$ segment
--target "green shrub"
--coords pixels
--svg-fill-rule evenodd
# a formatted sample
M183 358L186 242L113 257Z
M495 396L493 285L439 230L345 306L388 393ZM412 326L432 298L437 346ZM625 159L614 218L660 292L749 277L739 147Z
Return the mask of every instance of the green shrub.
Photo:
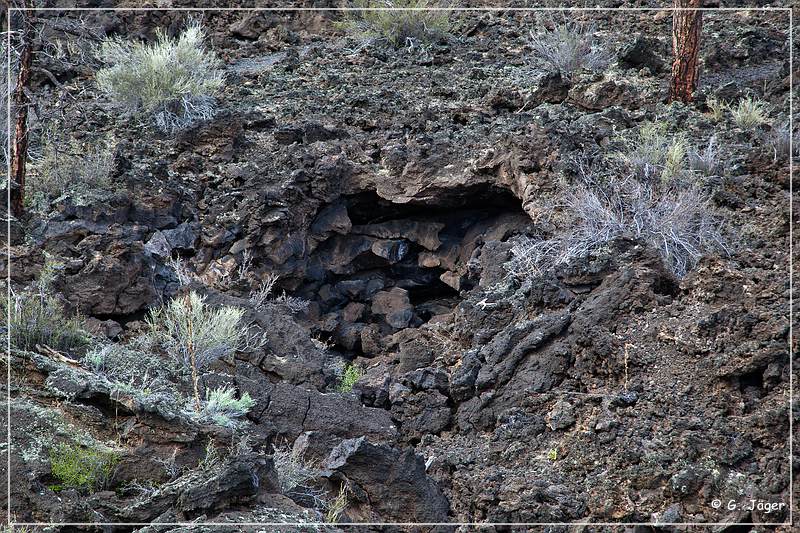
M231 387L221 387L207 392L206 399L201 412L202 416L206 417L215 423L222 426L229 426L233 424L233 419L245 416L256 403L246 391L239 399L235 399L235 390Z
M115 467L119 460L119 456L115 452L89 448L84 448L75 444L60 444L50 450L50 458L52 475L60 481L60 485L55 486L54 489L75 489L85 492L91 492L99 490L105 487Z
M757 127L768 122L769 116L769 109L766 103L761 100L752 97L748 97L739 101L738 106L730 108L734 123L739 127L745 129L749 129Z
M242 309L225 306L215 309L206 305L204 297L194 292L182 296L176 297L163 307L152 311L147 320L152 336L178 363L191 372L194 389L195 408L199 412L201 408L199 389L199 373L213 362L244 347L247 340L247 328L240 323L244 313Z
M688 146L686 140L682 136L670 135L666 130L666 126L662 123L645 123L639 130L633 141L628 142L625 150L615 155L622 162L625 169L641 182L648 183L657 180L667 182L681 177L685 171Z
M658 252L667 268L680 278L706 254L729 252L723 238L722 224L708 193L695 182L698 175L712 175L719 171L714 138L709 141L708 147L700 154L691 150L684 136L669 135L664 125L646 123L623 151L615 153L593 165L580 163L579 181L562 187L558 204L564 208L552 220L557 229L551 237L536 239L523 235L512 238L511 258L504 266L511 276L520 280L540 276L572 261L605 248L614 240L623 238L638 240Z
M435 3L428 0L356 0L353 6L363 10L350 12L341 26L360 38L370 41L382 41L398 48L403 46L414 47L420 43L437 39L448 32L450 25L450 11L446 9L429 10L438 7Z
M336 496L327 501L325 516L324 521L328 523L336 523L349 504L348 497L347 487L343 484Z
M167 133L173 133L192 124L196 121L209 119L213 114L216 105L215 96L223 86L223 73L221 63L215 53L203 49L204 33L199 23L191 23L177 40L170 39L162 30L158 32L157 42L149 44L112 39L103 42L99 51L99 58L109 66L97 72L97 82L101 90L116 103L131 111L150 116L158 128Z
M172 379L177 372L174 362L167 360L152 353L151 347L139 340L140 346L135 341L128 344L111 344L99 345L90 350L85 356L83 360L85 366L107 381L115 391L146 397L158 393L171 393L176 389Z
M48 257L35 285L25 291L17 292L12 291L10 299L0 298L0 309L5 316L10 315L10 327L11 345L18 349L29 351L35 349L36 345L46 346L55 350L65 352L73 352L84 348L91 342L91 335L83 329L83 320L78 316L66 316L61 301L50 293L55 274L59 265Z
M362 368L354 364L350 364L345 367L340 383L337 388L338 392L347 393L352 391L354 385L364 374Z
M708 108L711 119L715 122L719 122L723 118L726 111L729 110L729 105L725 101L718 98L714 96L709 96L706 101L706 104Z

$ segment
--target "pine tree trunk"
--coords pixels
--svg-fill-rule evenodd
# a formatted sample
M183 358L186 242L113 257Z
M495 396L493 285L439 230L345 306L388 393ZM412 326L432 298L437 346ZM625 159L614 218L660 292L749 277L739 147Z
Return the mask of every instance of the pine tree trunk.
M28 86L30 82L33 47L30 29L27 24L27 20L24 19L21 32L22 48L19 64L17 81L14 93L14 106L12 110L16 112L15 126L12 149L10 195L11 210L14 217L20 218L24 211L24 198L28 142L28 133L27 120L29 99L28 94Z
M698 64L698 59L702 26L702 11L677 10L673 11L673 62L669 101L679 100L685 102L690 102L697 85L699 73ZM675 0L675 8L700 8L703 0Z

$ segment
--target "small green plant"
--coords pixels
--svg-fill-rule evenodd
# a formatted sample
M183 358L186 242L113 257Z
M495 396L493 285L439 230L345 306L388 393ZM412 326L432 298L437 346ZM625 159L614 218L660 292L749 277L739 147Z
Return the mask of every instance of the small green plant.
M739 101L738 105L730 110L735 124L742 129L749 129L757 127L768 122L769 116L769 109L766 103L758 99L752 97L748 97Z
M338 392L347 393L351 392L355 383L364 375L363 369L357 365L353 364L348 364L345 368L340 382L337 388Z
M84 358L84 362L87 367L93 371L99 373L105 371L107 351L104 347L89 351Z
M348 495L346 486L342 485L337 495L326 502L326 510L324 520L328 523L337 523L341 515L347 507L348 503Z
M205 35L199 23L192 22L177 40L170 39L164 31L159 30L157 40L153 45L114 39L105 40L99 48L99 58L109 66L98 71L96 79L100 89L116 103L132 112L150 116L158 128L167 133L173 133L190 125L198 120L207 120L212 116L216 105L215 96L223 86L223 74L220 61L214 52L205 50L203 46Z
M235 399L235 389L231 387L221 387L207 392L206 401L203 406L201 414L207 417L217 424L223 426L229 426L233 423L233 419L245 416L256 403L246 391L239 399Z
M215 309L207 305L204 298L195 292L191 292L185 295L175 298L163 307L152 311L147 321L152 335L175 360L191 373L196 411L201 412L199 385L200 372L213 362L244 347L247 337L246 328L240 323L245 311L238 308L225 306Z
M347 17L340 25L358 37L370 41L384 41L397 48L405 46L411 48L422 42L435 40L448 32L450 25L450 11L428 0L356 0L353 6L360 9Z
M679 135L668 135L665 124L651 122L645 124L640 128L637 136L632 142L628 142L626 150L616 155L631 174L638 180L645 183L651 183L658 179L664 182L669 182L682 176L685 170L688 147L686 139Z
M86 448L73 444L60 444L50 450L51 474L59 480L60 484L53 487L55 489L75 489L85 492L91 492L99 490L105 487L120 457L113 451L96 448Z
M681 137L676 137L668 148L665 157L664 167L660 177L663 182L669 182L682 176L685 170L688 148L688 144L685 139Z
M557 450L554 448L548 451L547 457L549 461L555 462L558 458L558 454Z
M83 320L78 316L68 316L64 313L62 302L51 294L53 282L60 264L48 256L41 272L34 286L25 291L17 292L11 291L10 299L0 298L0 309L4 315L10 315L10 326L11 344L17 349L31 351L38 345L48 347L58 351L73 352L84 348L91 342L91 335L83 329Z
M719 122L724 116L726 111L729 110L729 105L725 101L718 98L714 96L709 96L706 101L706 104L708 108L711 119L715 122Z

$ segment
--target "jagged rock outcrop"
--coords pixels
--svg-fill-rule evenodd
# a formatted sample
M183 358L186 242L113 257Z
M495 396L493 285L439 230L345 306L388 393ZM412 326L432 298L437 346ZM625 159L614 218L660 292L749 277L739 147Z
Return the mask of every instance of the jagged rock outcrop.
M365 437L344 441L331 451L324 465L332 478L342 478L349 484L358 502L367 509L363 522L379 516L392 521L433 522L446 522L449 508L447 500L436 485L426 475L424 461L409 449L403 452L389 447L371 444Z

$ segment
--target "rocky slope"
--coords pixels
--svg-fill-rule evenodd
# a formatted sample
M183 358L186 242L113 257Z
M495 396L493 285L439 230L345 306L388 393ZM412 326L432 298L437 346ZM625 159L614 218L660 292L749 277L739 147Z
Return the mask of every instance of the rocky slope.
M696 103L666 105L671 18L653 12L584 14L613 58L607 69L565 80L531 60L528 33L543 24L535 12L456 13L451 35L424 46L401 50L361 43L336 26L339 12L205 12L201 19L227 71L217 116L170 137L119 113L93 83L97 64L87 50L99 34L152 39L157 27L179 34L188 13L120 11L49 17L51 37L77 43L65 62L36 56L59 83L37 74L32 89L39 105L34 127L56 127L84 146L103 141L112 144L114 192L68 193L37 206L13 229L10 276L16 291L35 282L49 253L62 264L53 285L71 312L82 314L98 343L127 344L143 332L148 309L193 290L206 295L208 304L240 307L264 342L213 364L200 381L204 392L227 383L256 402L243 421L228 427L189 417L174 398L191 393L188 382L163 370L165 356L156 350L141 352L128 389L115 385L85 362L86 352L11 351L11 510L17 522L322 522L337 493L348 494L338 522L511 523L589 522L614 523L785 522L788 518L789 456L789 172L786 159L775 159L774 129L788 117L789 72L786 14L715 13L705 16L702 82ZM561 189L576 180L580 165L624 147L649 120L698 147L716 137L720 167L703 185L727 225L728 254L707 254L685 277L676 277L647 243L625 238L540 276L517 279L506 269L516 237L550 235ZM113 447L118 460L101 491L56 490L52 446L78 437L80 445ZM753 92L771 106L769 123L751 130L711 116L709 96L734 101ZM303 490L285 490L272 446L290 445L316 471ZM251 298L268 276L278 276L272 298L262 306ZM351 392L337 390L348 364L365 369ZM750 501L784 503L778 510L748 509ZM181 258L189 280L180 279L171 260ZM791 526L762 526L759 530L791 531ZM63 526L64 531L93 530L91 526ZM179 530L151 524L141 531Z

